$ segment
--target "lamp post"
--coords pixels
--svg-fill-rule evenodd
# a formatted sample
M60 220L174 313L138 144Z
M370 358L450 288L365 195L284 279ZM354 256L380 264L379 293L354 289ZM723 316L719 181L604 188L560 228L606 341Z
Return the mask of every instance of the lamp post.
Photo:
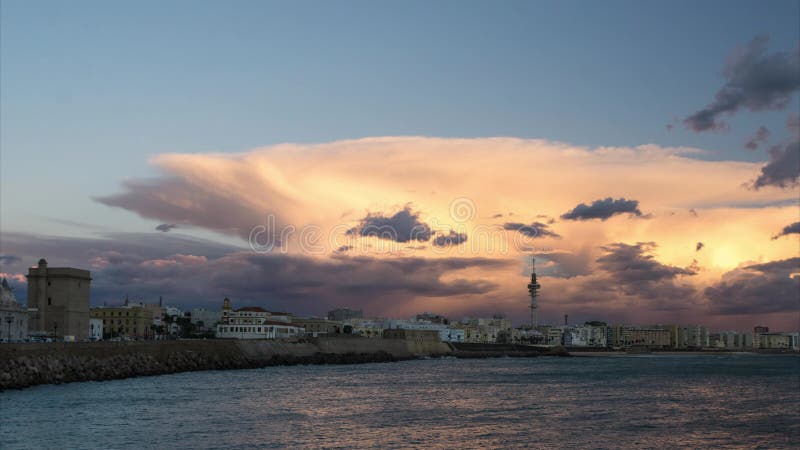
M14 317L10 314L6 316L5 320L8 326L8 338L7 342L10 343L11 341L11 325L14 321Z

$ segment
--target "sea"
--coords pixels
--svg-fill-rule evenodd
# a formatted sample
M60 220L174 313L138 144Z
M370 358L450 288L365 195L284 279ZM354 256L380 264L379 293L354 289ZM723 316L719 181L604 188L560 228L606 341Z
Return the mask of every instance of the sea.
M272 367L252 370L194 372L111 381L48 385L0 393L0 448L5 449L293 448L465 448L800 448L800 355L725 354L721 355L621 355L617 356L466 359L445 358L374 364Z

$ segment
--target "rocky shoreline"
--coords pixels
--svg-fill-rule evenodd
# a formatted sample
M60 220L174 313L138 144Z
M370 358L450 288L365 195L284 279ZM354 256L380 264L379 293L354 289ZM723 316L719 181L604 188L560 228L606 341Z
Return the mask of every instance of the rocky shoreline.
M454 356L458 358L517 357L532 357L546 355L568 355L563 349L546 351L524 346L466 344L430 346L421 349L409 342L401 340L329 338L325 339L286 341L240 341L226 340L117 343L106 342L90 343L16 344L0 345L0 390L24 388L44 384L58 384L74 382L111 380L192 371L215 370L250 369L282 365L297 365L352 364L399 361L423 357Z
M0 391L7 389L20 389L42 384L57 384L86 381L99 381L168 374L191 371L245 369L261 368L269 366L311 364L350 364L399 361L399 359L386 352L379 351L374 353L317 353L305 356L288 355L274 355L267 359L251 359L239 354L225 357L200 353L177 353L167 360L161 360L149 355L133 354L121 355L101 360L93 357L65 356L25 356L7 361L0 366Z

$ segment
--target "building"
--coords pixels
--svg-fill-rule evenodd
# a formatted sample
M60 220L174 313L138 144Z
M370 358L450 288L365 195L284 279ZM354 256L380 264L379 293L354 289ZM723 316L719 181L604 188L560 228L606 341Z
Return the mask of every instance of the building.
M29 333L60 338L68 336L77 340L87 339L89 334L90 272L85 270L63 267L48 267L46 261L43 257L38 263L38 267L31 267L27 276L28 285L27 300L29 311Z
M607 325L602 322L586 322L583 326L569 327L564 331L564 344L577 347L606 347L608 343L607 338Z
M343 322L317 318L292 318L291 321L292 325L303 328L306 336L316 337L346 334L353 334L353 326Z
M363 337L370 338L383 338L383 332L386 328L386 320L380 319L351 319L346 322L352 326L353 334Z
M761 334L769 333L769 328L765 326L755 326L753 332L753 348L762 348L760 340L761 340Z
M630 327L624 342L624 347L639 346L644 346L652 348L668 348L671 346L670 331L666 329L658 327Z
M26 309L18 303L12 289L8 285L7 281L4 277L0 283L0 342L17 342L26 340L28 336L28 314Z
M439 333L440 341L445 342L465 342L465 330L451 327L439 321L435 323L427 320L413 320L385 320L383 327L387 329L426 330L435 331Z
M670 347L676 349L702 349L710 346L710 336L707 327L696 325L665 325L657 327L668 330L670 334Z
M291 315L287 313L272 313L259 307L245 307L233 310L231 302L228 298L224 298L220 321L216 327L216 337L234 339L268 339L300 337L305 333L305 329L291 323Z
M438 314L434 314L430 312L424 312L424 313L416 315L413 320L420 322L426 322L439 324L450 325L450 320L443 316Z
M340 309L335 309L328 312L327 316L329 320L344 322L353 319L359 319L363 318L363 310L355 310L347 308L338 308Z
M103 339L103 320L98 318L90 318L90 324L89 341L98 341Z
M496 343L499 336L504 336L511 332L510 321L500 314L496 314L491 318L463 318L460 322L453 324L453 328L464 330L464 342L479 343Z
M758 345L755 349L784 350L798 350L798 333L768 332L763 332L758 334Z
M145 339L152 338L154 334L152 328L153 322L152 311L140 304L127 305L118 306L106 306L96 307L91 309L91 318L102 320L102 325L103 339L124 338Z
M214 330L221 317L221 311L213 311L202 308L194 308L191 312L191 323L200 331Z

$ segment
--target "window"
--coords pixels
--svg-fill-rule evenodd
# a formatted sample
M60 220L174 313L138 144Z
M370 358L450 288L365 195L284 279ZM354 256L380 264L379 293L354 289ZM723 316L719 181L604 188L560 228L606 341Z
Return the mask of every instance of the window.
M51 297L48 297L48 305L52 305L52 301Z

